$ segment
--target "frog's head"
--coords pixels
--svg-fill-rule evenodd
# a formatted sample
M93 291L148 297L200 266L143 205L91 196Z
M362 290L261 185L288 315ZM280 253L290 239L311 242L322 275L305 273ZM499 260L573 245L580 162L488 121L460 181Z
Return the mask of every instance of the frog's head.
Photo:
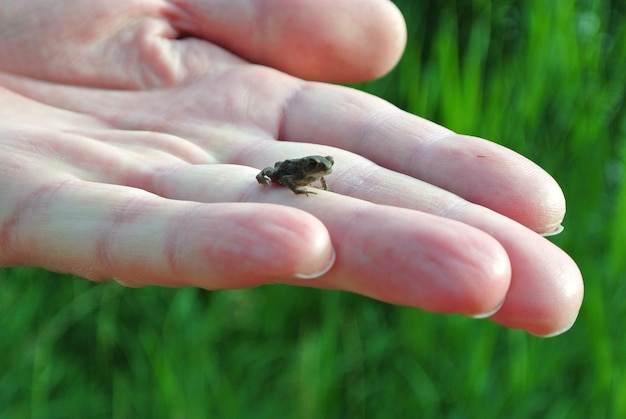
M331 173L334 160L332 156L309 156L304 158L304 169L308 175L317 175L322 176Z

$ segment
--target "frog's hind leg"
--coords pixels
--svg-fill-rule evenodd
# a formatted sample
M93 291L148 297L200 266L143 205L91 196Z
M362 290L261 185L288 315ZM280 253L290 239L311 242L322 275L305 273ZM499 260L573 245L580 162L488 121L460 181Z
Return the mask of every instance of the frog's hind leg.
M270 184L271 180L271 178L266 174L262 171L256 176L256 180L257 180L259 184L266 186Z

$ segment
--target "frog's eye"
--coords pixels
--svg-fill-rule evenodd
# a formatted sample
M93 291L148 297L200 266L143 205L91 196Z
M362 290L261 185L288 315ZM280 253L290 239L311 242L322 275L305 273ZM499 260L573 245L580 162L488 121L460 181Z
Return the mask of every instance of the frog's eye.
M317 167L318 164L316 160L314 159L309 159L307 164L309 168L313 168Z

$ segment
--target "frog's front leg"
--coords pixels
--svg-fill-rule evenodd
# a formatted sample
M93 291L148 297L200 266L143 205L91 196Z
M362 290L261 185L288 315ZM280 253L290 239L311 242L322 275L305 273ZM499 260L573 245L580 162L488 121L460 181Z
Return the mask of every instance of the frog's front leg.
M319 179L323 189L325 190L329 190L329 189L325 180L324 177L320 177L320 179Z
M284 176L280 179L279 183L287 186L296 194L305 194L308 198L308 194L316 194L316 192L311 191L304 189L298 188L298 186L294 180L293 181L293 176Z

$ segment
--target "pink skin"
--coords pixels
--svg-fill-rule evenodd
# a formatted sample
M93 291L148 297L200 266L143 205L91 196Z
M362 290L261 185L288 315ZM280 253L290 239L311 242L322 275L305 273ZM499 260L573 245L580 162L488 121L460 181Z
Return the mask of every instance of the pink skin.
M491 320L538 335L554 335L570 328L580 308L584 289L578 267L566 254L536 233L554 230L564 216L565 202L558 184L538 166L509 150L479 138L462 136L398 109L383 100L346 88L312 81L358 81L380 76L394 67L406 41L403 19L390 1L336 0L176 1L13 0L4 2L0 20L0 250L1 266L31 265L99 280L114 279L126 285L196 286L209 289L241 288L276 282L347 290L389 302L440 312L482 316L501 306ZM261 187L254 178L260 169L280 160L314 154L332 155L336 163L327 180L332 191L306 197L279 186Z

